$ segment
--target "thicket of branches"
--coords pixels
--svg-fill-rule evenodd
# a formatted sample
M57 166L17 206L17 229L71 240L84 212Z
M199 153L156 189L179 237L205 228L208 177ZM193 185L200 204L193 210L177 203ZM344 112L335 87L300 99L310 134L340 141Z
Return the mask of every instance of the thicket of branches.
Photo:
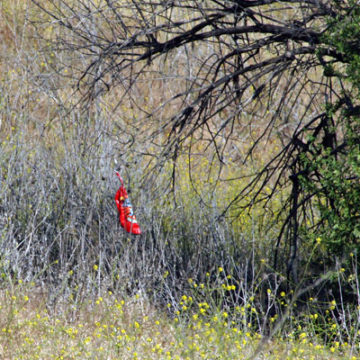
M32 1L49 16L49 24L60 32L59 36L49 38L52 48L75 54L83 61L72 65L72 77L77 90L81 93L81 104L87 109L112 91L120 91L119 106L125 99L143 115L134 122L134 131L127 135L134 141L148 141L160 150L156 154L146 150L140 155L153 155L157 160L147 175L163 164L163 159L173 159L172 181L176 181L177 158L184 153L195 154L194 144L203 143L207 152L213 153L218 162L218 180L229 180L224 173L229 153L240 167L247 166L256 154L263 153L273 144L278 144L279 150L270 156L264 156L265 164L259 169L248 174L248 181L224 207L221 214L236 216L259 201L264 203L286 188L289 193L278 219L282 225L274 245L274 267L280 269L283 259L287 259L286 272L296 282L298 275L297 264L301 259L299 248L314 240L317 233L326 234L326 229L331 222L325 212L336 212L341 220L342 212L338 206L339 189L332 189L332 174L325 174L323 170L332 161L349 172L349 186L357 186L358 173L346 159L350 148L358 145L358 137L349 135L348 128L355 127L353 117L358 115L356 83L346 71L349 65L355 72L356 53L359 48L356 25L345 34L346 24L356 23L359 5L354 1L320 1L316 0L200 1L85 1L51 0L43 2ZM144 88L144 82L159 87L159 97L150 101L150 108L137 99L136 93ZM351 226L342 235L342 239L354 230ZM246 151L237 149L239 143L246 144ZM349 220L352 224L358 215L356 210ZM335 248L331 242L326 249L331 251ZM356 247L357 234L351 243ZM147 131L137 131L144 125Z

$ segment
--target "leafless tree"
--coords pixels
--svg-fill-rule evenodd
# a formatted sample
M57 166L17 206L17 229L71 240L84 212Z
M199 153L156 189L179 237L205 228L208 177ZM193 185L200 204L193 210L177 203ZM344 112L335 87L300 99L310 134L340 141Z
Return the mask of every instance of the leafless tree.
M354 110L356 106L345 101L350 90L325 70L331 65L340 68L347 61L344 55L326 42L323 35L329 25L327 19L344 15L352 2L323 0L183 0L75 0L32 0L36 5L49 16L49 24L59 30L58 37L49 37L52 47L72 54L72 76L84 107L88 107L111 92L118 94L118 107L126 100L142 115L133 122L133 141L147 141L161 150L156 166L162 165L164 159L171 159L173 166L173 179L175 183L177 158L184 152L193 153L193 143L202 142L209 153L215 154L219 170L218 180L228 180L223 173L229 156L241 167L251 162L257 153L266 163L254 173L250 173L244 186L222 210L221 216L225 216L231 208L233 216L260 201L269 202L281 189L290 189L278 219L283 223L277 240L274 262L277 267L280 248L288 259L287 270L296 280L296 262L299 244L299 226L308 220L316 227L316 217L309 209L310 201L317 193L302 193L300 178L305 175L316 177L302 160L305 153L316 157L317 152L311 146L310 137L320 144L327 144L333 152L341 152L345 145L336 118L328 116L324 105L329 102L349 105ZM145 85L158 89L152 96L150 108L146 106L146 99L137 97ZM269 151L271 142L279 145L279 151ZM237 146L243 142L245 151ZM74 56L82 60L74 63Z

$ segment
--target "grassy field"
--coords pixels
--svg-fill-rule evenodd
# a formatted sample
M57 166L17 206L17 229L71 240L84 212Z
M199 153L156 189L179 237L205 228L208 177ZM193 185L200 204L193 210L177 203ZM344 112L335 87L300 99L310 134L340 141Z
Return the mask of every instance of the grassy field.
M174 173L174 161L160 162L161 142L168 135L163 121L170 117L171 104L165 104L156 117L146 117L164 101L163 93L172 93L172 87L187 84L181 77L173 83L146 72L129 94L118 88L100 98L86 111L78 105L81 97L74 84L81 56L63 51L44 39L56 39L60 30L48 22L48 17L29 0L3 0L0 4L0 360L64 359L145 360L239 359L300 360L340 359L355 360L359 358L360 313L359 281L356 257L352 256L346 267L338 267L331 272L331 292L322 283L314 293L296 293L308 286L307 269L322 275L322 264L310 262L316 250L319 259L324 251L320 237L303 249L304 271L298 284L286 288L284 276L273 270L271 259L281 219L277 217L282 206L283 195L277 193L267 205L254 204L251 212L241 212L241 205L229 211L229 221L219 220L224 207L250 181L246 174L263 166L268 156L279 151L280 142L270 138L259 143L260 153L255 153L246 169L239 165L252 145L252 132L260 132L268 115L254 119L254 128L239 125L239 137L223 152L224 162L219 165L213 151L207 147L207 133L200 134L190 153L180 152ZM119 184L113 173L113 168L121 168L144 235L136 239L123 232L119 225L114 196ZM171 73L172 67L186 65L185 57L178 53L176 62L163 72ZM265 199L272 191L266 187L259 192ZM194 49L195 56L204 49ZM220 171L224 181L219 183ZM226 109L219 116L227 116Z
M197 359L267 359L271 360L288 359L320 359L357 359L357 349L346 343L335 341L326 345L316 336L316 315L311 316L312 330L301 327L300 323L286 334L264 341L266 336L252 330L251 324L244 324L239 315L254 311L250 302L247 309L240 308L231 313L212 308L207 302L197 302L192 298L184 294L178 303L179 307L171 317L167 312L157 310L140 294L127 298L116 297L110 291L97 297L94 301L59 303L53 308L47 307L47 295L31 284L16 284L13 289L2 290L0 296L0 349L3 359L22 359L26 360L39 359L164 359L168 360Z

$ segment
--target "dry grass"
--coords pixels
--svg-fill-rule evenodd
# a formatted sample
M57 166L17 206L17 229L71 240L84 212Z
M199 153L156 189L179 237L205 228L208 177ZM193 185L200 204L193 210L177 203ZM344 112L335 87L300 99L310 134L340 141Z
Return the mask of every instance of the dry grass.
M205 150L208 133L202 133L203 138L190 156L183 154L179 157L176 187L169 192L169 180L172 170L170 162L155 174L151 170L161 151L159 145L166 137L166 132L158 132L156 141L149 136L162 121L170 117L171 105L165 106L157 112L158 119L145 117L163 102L163 93L173 91L165 76L140 79L132 94L124 97L121 88L103 97L86 114L75 105L79 99L73 93L70 64L78 60L59 53L43 51L41 37L54 29L31 26L27 16L37 14L31 1L5 1L0 4L0 186L0 359L219 359L250 359L261 338L277 321L273 308L280 314L288 298L281 295L282 278L263 260L271 257L274 234L265 227L281 206L281 199L276 199L267 213L258 205L251 214L243 214L234 225L218 219L224 201L232 198L248 179L237 180L237 187L224 183L215 190L218 170L210 150ZM280 333L262 352L257 359L355 359L359 350L357 346L358 310L350 309L333 313L331 298L317 306L306 302L301 305L306 311L296 309ZM121 165L144 235L140 238L131 238L120 229L113 197L118 186L111 170ZM245 170L236 166L251 145L252 132L240 129L241 137L235 143L239 146L224 153L227 165L223 179L243 177ZM265 160L262 154L253 157L252 168L260 167ZM357 280L355 269L346 269L346 274L355 284ZM271 147L267 154L276 151L276 140L261 145ZM336 334L349 329L349 340ZM187 171L190 163L194 170L191 180ZM178 66L187 62L178 53ZM265 117L254 127L259 132ZM209 206L199 203L199 194ZM327 309L315 316L315 309ZM136 96L137 108L130 96ZM232 276L226 277L219 268ZM171 73L170 67L164 73Z
M93 301L86 301L78 304L74 301L58 304L58 308L50 310L46 305L46 296L30 284L19 284L12 290L2 290L0 297L0 346L2 359L127 359L182 359L254 359L253 354L263 336L242 323L239 315L243 310L239 308L237 315L215 309L205 302L197 302L189 296L183 295L179 300L180 311L173 318L157 311L139 294L129 298L120 298L109 292ZM349 359L353 360L357 358L354 348L348 344L335 341L324 346L313 333L298 325L298 329L281 338L276 338L263 347L256 359L276 360L281 359L296 360Z

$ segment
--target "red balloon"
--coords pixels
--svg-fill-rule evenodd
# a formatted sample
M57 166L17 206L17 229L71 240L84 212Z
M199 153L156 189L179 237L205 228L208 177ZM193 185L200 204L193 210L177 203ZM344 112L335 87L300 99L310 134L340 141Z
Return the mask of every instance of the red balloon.
M140 228L132 209L132 205L129 198L126 190L124 186L123 179L117 171L116 174L120 179L121 185L117 192L115 196L115 200L119 213L119 218L121 226L128 232L137 235L141 234Z

